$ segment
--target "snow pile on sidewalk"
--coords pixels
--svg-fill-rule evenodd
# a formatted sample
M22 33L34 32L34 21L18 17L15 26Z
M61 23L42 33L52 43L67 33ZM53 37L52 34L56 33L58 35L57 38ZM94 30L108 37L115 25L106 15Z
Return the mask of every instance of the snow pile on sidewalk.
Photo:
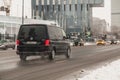
M116 60L118 61L115 61L106 66L103 66L103 67L90 72L91 73L81 78L76 79L79 80L120 80L120 60Z
M96 45L96 43L94 42L87 42L83 45L89 46L87 45Z

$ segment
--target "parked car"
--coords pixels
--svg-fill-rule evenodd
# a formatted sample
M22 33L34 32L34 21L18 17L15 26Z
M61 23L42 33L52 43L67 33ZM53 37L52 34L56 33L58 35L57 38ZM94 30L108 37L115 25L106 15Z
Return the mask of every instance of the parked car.
M117 44L117 40L112 39L110 44Z
M106 42L104 40L100 39L101 40L97 40L96 43L98 45L106 45Z
M70 42L68 42L67 38L66 40L66 35L62 28L58 27L55 25L38 24L24 24L26 25L21 25L19 31L16 43L17 45L17 49L16 53L19 55L21 60L24 61L25 61L28 56L39 55L47 55L49 60L54 60L55 56L55 55L59 55L63 54L67 57L65 58L70 58L71 51Z
M74 42L74 46L78 46L79 44L79 39L75 39Z
M80 39L79 44L79 46L84 46L85 43L83 39Z
M9 48L15 49L15 42L10 40L0 40L0 49L7 50Z
M83 39L80 39L78 38L74 40L74 45L77 46L84 46L85 41L84 43Z

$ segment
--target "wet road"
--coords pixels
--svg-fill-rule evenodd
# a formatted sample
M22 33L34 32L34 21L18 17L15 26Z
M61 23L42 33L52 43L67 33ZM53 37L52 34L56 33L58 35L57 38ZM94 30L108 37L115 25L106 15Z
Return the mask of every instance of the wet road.
M55 61L50 61L46 58L44 58L44 59L39 56L28 57L28 60L25 62L21 62L18 55L15 54L15 50L10 49L5 51L4 50L0 50L0 80L56 80L62 77L71 73L85 68L89 68L90 66L100 64L98 63L104 62L108 60L112 60L115 59L120 58L120 45L112 45L110 46L94 46L76 47L72 48L72 58L68 60L63 55L59 56L56 56Z

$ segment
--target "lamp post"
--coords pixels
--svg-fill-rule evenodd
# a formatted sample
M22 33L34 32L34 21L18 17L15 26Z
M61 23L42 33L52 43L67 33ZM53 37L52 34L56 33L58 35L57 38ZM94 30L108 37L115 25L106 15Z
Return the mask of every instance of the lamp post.
M22 24L24 24L24 0L22 0Z
M76 32L76 27L77 21L75 19L74 24L74 32Z

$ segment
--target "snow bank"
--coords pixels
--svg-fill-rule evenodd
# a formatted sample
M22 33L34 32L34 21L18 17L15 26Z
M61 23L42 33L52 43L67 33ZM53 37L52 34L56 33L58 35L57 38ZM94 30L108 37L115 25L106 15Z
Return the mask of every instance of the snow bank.
M103 67L90 72L91 73L81 78L76 79L79 80L120 80L120 60L116 60L118 61L115 61L106 66L103 66Z

